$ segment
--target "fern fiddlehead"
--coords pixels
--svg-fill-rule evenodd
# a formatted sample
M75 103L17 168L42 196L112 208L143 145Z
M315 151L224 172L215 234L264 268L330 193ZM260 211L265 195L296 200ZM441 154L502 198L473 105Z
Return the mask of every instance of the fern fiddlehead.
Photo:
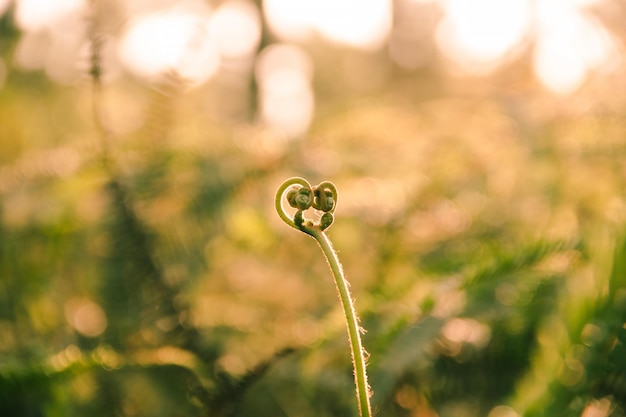
M336 252L333 248L331 242L325 232L332 224L334 220L334 213L337 203L337 189L333 183L326 181L313 187L304 178L294 177L282 183L276 193L275 204L278 214L285 223L291 227L307 234L315 239L319 245L330 267L337 288L340 301L345 315L354 371L357 400L361 417L371 417L370 392L367 380L366 365L366 353L363 348L360 334L362 330L358 323L358 319L349 290L349 284L345 277ZM308 219L304 216L304 212L311 208L324 212L318 221ZM297 209L293 217L287 213L282 200L286 200L291 207Z

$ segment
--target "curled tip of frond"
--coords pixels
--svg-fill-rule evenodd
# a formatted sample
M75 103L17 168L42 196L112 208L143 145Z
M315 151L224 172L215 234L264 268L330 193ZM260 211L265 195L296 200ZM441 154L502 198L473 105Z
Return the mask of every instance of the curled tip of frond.
M337 191L335 186L331 182L325 181L315 186L311 186L305 179L297 177L293 177L282 183L277 192L276 197L276 210L283 221L290 226L309 234L315 229L322 231L328 228L333 223L334 219L333 213L336 207L337 201ZM306 219L303 212L311 208L324 212L318 222ZM283 204L283 197L285 197L290 207L298 210L292 218L285 210Z

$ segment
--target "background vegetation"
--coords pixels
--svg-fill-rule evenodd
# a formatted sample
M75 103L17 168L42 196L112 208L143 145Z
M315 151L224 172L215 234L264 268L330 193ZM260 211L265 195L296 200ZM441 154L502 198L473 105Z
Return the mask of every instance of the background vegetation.
M498 61L497 67L479 76L461 72L437 52L435 22L442 16L436 2L395 2L396 10L411 4L432 21L414 50L427 57L410 70L393 61L385 48L359 49L315 37L298 43L313 65L314 118L301 132L283 132L262 120L261 88L250 67L236 78L225 69L203 84L191 85L175 71L149 80L117 68L104 51L120 37L124 19L116 2L91 2L75 28L83 42L76 71L59 78L45 65L30 70L18 57L28 32L15 21L18 3L10 5L0 21L0 284L0 416L355 416L357 411L344 325L328 269L313 241L283 225L272 207L276 187L290 175L333 181L340 191L335 223L329 232L342 260L364 328L374 406L380 416L598 417L626 415L626 386L625 79L621 64L589 75L580 87L557 95L538 82L531 65L533 41L525 43L515 57ZM621 52L625 11L621 2L606 2L587 13L601 21ZM282 40L264 25L257 52Z

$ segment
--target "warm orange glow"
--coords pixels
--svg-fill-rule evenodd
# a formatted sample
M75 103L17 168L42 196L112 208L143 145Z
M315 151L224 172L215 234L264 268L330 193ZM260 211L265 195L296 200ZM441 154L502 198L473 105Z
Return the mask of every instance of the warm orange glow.
M75 13L85 8L86 4L85 0L57 0L53 1L45 0L18 0L16 3L15 17L17 25L22 29L30 31L43 29L51 26L60 19L70 14ZM0 14L4 5L0 2Z
M304 133L313 119L314 100L311 82L313 67L311 60L303 50L295 46L284 44L275 44L263 50L258 58L255 72L260 92L261 121L270 127L284 134L288 137L295 137Z
M120 50L121 59L131 72L143 77L154 78L171 71L175 72L189 82L199 84L210 78L218 70L220 59L216 42L209 35L209 12L201 13L173 8L169 10L156 12L140 17L130 25L121 43Z
M338 43L368 49L376 48L382 45L389 33L391 25L391 4L389 0L371 0L367 1L351 0L341 0L339 1L318 1L316 11L312 18L316 28L325 38Z
M571 94L582 84L593 69L606 66L610 58L618 55L614 43L606 31L583 10L598 0L558 0L547 2L532 2L528 0L513 0L505 2L497 0L439 0L446 14L437 31L437 43L444 56L460 70L472 74L485 75L500 67L525 40L531 33L536 42L534 51L533 66L537 78L548 90L560 94Z
M600 400L592 400L585 408L583 412L582 417L605 417L609 416L612 410L612 406L611 402L608 398L604 398Z
M65 314L67 320L77 332L89 337L96 337L103 333L108 324L106 315L103 309L97 303L85 298L71 298L65 305Z
M2 16L6 11L11 3L11 0L0 0L0 16Z
M486 73L497 67L508 52L522 41L528 32L530 20L530 7L527 0L510 0L505 2L500 0L447 0L442 2L445 14L444 18L440 24L437 33L437 44L448 59L465 71L472 73Z
M386 39L391 28L391 2L387 0L371 0L363 2L358 0L321 1L303 0L269 0L264 2L264 12L272 31L282 38L289 40L303 40L318 34L329 41L358 48L373 49L382 46Z
M510 407L501 405L493 408L488 415L488 417L516 417L520 416Z
M452 318L446 322L442 329L443 336L451 342L456 343L469 343L481 347L486 346L491 338L491 330L488 326L484 325L473 319L469 318Z
M568 94L576 90L585 80L592 69L607 65L611 58L617 55L615 46L607 32L588 15L584 15L573 3L562 1L537 2L537 43L534 55L534 69L538 78L549 90L561 94ZM589 2L578 1L584 5Z
M224 3L212 13L207 7L199 11L195 8L175 7L142 15L130 24L121 42L120 55L122 61L130 71L136 75L152 79L172 70L192 84L198 85L204 83L218 72L222 59L250 58L255 53L261 38L261 24L259 11L253 3L243 0L235 0Z
M525 0L405 0L405 4L414 3L433 11L433 25L422 36L434 36L435 45L456 73L484 76L519 57L524 48L531 48L531 64L537 79L547 90L560 95L572 94L596 71L616 68L622 55L613 37L586 9L602 0L554 0L544 2ZM193 85L200 85L225 68L231 68L233 60L249 69L261 39L261 14L256 4L248 0L229 0L212 11L205 3L176 2L169 8L156 9L146 3L134 2L128 4L129 24L119 43L119 57L126 69L141 78L150 80L169 72L175 72ZM281 40L300 42L319 38L340 45L367 50L383 48L392 31L394 3L390 0L321 0L265 0L263 4L263 14L272 33ZM83 48L81 34L86 23L88 4L85 0L16 0L15 17L17 26L24 31L16 51L16 63L25 70L43 69L53 80L70 82L78 76L76 51ZM410 70L419 67L429 56L421 39L405 39L402 44L391 42L389 52L391 59ZM275 95L265 106L275 110L279 100ZM0 0L0 14L6 10L10 1ZM300 118L309 113L308 95ZM264 118L282 117L268 114ZM76 30L65 30L72 25Z
M256 6L252 2L241 0L234 0L222 4L216 11L212 17L210 24L210 35L216 42L222 57L233 58L250 56L255 53L261 38L261 27L260 14Z

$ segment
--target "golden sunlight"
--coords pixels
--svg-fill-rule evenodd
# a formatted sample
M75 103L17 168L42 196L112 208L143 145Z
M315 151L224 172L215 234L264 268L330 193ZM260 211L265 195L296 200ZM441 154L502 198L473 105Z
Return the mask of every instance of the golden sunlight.
M445 15L439 24L436 35L437 45L445 57L459 71L475 75L487 75L517 55L521 48L531 37L534 41L532 63L535 74L540 83L550 91L558 94L567 95L577 90L594 69L610 67L615 58L619 56L615 43L607 32L585 9L600 1L596 0L556 0L548 2L532 2L528 0L511 0L504 2L497 0L439 0Z
M216 42L209 35L210 16L207 9L203 14L192 10L174 8L152 13L143 16L131 23L121 42L119 54L122 62L133 74L151 79L161 76L166 73L173 71L192 84L201 84L215 74L219 67L220 59Z
M425 49L436 48L454 73L485 76L529 52L530 65L538 82L550 92L560 95L572 94L598 70L605 73L614 69L623 55L615 39L588 8L601 4L603 0L555 0L542 2L526 0L405 0L395 3L390 0L320 0L267 0L263 2L263 16L257 5L248 0L231 0L220 3L214 11L205 2L178 1L163 9L138 2L128 2L128 24L118 44L118 57L127 71L141 78L151 80L173 71L193 85L201 85L235 61L249 68L261 41L263 18L269 29L279 40L289 42L307 42L321 39L342 46L364 50L380 49L388 42L390 59L410 70L425 64L424 60L437 59ZM15 22L24 32L15 53L17 65L26 70L44 69L55 81L70 81L78 76L77 64L80 35L85 29L87 2L83 0L15 0ZM0 13L8 7L9 0L0 0ZM416 8L407 8L409 4L420 5ZM313 98L307 93L306 104ZM135 5L133 13L129 5Z
M210 35L217 43L221 56L225 58L233 58L250 57L255 53L261 39L261 20L259 10L252 2L243 0L233 0L222 4L215 12L211 18L210 27Z
M85 0L57 0L53 1L45 0L18 0L16 3L15 17L18 27L25 30L39 30L47 28L65 16L84 9L86 5ZM0 0L0 12L2 8L2 3Z
M596 68L610 66L611 61L619 56L614 43L609 34L588 14L583 13L579 6L586 6L590 1L569 2L561 0L549 2L538 2L536 8L536 45L534 53L534 71L540 82L550 90L556 93L565 95L574 92L586 79L590 71Z
M322 1L302 0L266 0L264 4L264 12L269 25L273 32L278 36L286 40L299 41L308 39L318 34L323 38L335 43L352 47L364 49L375 49L382 46L387 39L392 25L392 6L390 0L371 0L367 1L351 0Z
M296 46L285 44L274 44L264 49L259 56L256 66L255 73L259 88L260 118L265 125L291 138L299 136L306 132L313 118L314 106L314 98L311 83L313 72L313 63L305 51Z
M530 22L530 6L528 0L511 0L504 2L500 0L443 0L442 4L445 16L439 25L436 36L437 44L445 57L464 71L475 74L485 74L496 68L513 48L518 45L524 40L528 33Z

